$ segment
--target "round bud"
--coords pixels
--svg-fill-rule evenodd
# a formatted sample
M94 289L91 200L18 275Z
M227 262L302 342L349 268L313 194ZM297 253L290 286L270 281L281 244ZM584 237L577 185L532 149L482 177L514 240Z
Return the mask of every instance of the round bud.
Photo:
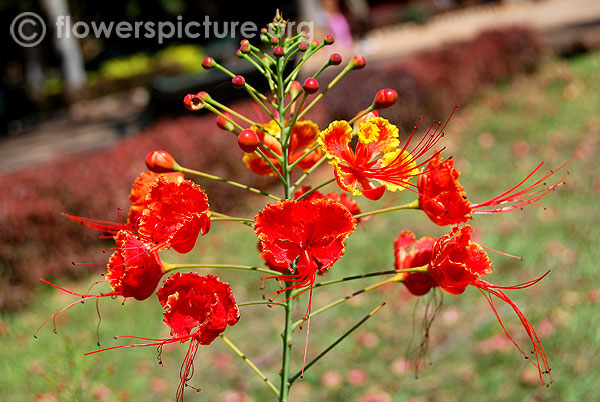
M374 98L374 104L377 109L383 109L388 108L394 105L398 98L398 95L396 91L388 88L389 89L382 89L377 92Z
M239 89L243 88L245 84L245 79L244 77L240 75L236 75L236 76L232 78L232 84L234 88Z
M245 129L239 134L238 139L238 145L243 151L247 153L251 153L255 151L258 146L258 136L254 130L250 129Z
M188 110L192 111L196 111L200 109L204 106L202 101L200 97L198 95L194 94L188 94L184 97L183 101L184 105Z
M271 44L276 45L279 43L279 38L277 37L272 37L270 40Z
M267 28L264 27L260 29L260 32L264 34L265 32L266 34L268 30L267 29Z
M366 59L362 56L357 55L352 58L351 64L354 69L361 69L365 67L366 63Z
M242 46L246 44L249 44L249 40L247 39L242 39L240 42L240 46Z
M278 58L283 56L284 55L284 51L283 47L279 46L276 46L273 50L273 54Z
M324 42L326 45L330 45L334 43L335 40L333 36L331 35L327 35L324 40Z
M306 42L301 42L298 46L299 51L304 52L307 50L309 46L308 45Z
M319 42L316 40L312 40L310 43L310 47L313 48L315 48L319 46Z
M270 40L267 35L261 34L260 36L260 40L265 43L269 43L270 41Z
M313 94L318 91L319 87L319 84L317 80L313 78L307 78L304 83L303 86L304 91L308 94Z
M211 69L214 65L214 59L211 57L207 57L203 59L202 63L202 67L205 69Z
M179 166L175 161L173 157L167 152L163 150L156 150L158 151L153 151L147 154L145 161L147 168L151 171L155 173L167 173L175 171Z
M330 65L337 65L341 64L342 60L342 56L338 53L334 53L330 55L329 62Z
M244 43L246 44L242 44L239 49L242 53L246 54L250 52L251 48L249 43Z
M206 92L205 91L201 91L196 94L197 97L203 102L209 99L210 99L210 95Z

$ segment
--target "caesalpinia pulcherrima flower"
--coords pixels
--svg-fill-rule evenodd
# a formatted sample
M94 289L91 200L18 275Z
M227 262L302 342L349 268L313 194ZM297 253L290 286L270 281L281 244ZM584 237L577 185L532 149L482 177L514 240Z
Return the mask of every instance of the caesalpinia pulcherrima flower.
M318 199L330 199L339 203L345 206L352 215L357 215L361 213L361 211L358 205L354 200L345 193L329 192L331 193L324 194L318 191L314 191L309 194L301 199L308 201ZM294 199L297 199L302 196L307 192L311 190L311 187L307 186L303 186L294 192ZM369 217L365 218L356 220L359 222L367 220Z
M431 261L432 249L437 239L430 236L423 237L417 240L412 232L403 230L394 242L395 260L395 269L398 270L428 266ZM427 294L431 288L437 286L437 283L432 276L425 272L408 272L403 274L402 282L413 295L419 296Z
M318 125L310 121L306 120L297 122L294 126L290 135L288 153L288 161L290 165L302 157L302 159L297 166L304 170L308 169L318 162L322 155L322 151L317 149L304 156L315 145L319 132ZM260 148L273 164L276 168L281 169L280 163L271 153L266 147L276 154L282 156L282 147L280 142L281 130L278 123L272 120L267 123L254 126L252 128L264 146L259 145ZM246 153L243 160L250 169L255 173L261 175L273 174L272 170L266 162L255 153Z
M155 244L155 250L172 248L179 253L186 253L192 250L200 233L205 234L210 230L210 213L208 199L204 191L196 184L188 179L178 183L159 177L150 188L145 198L145 207L138 220L137 231L140 236Z
M288 200L268 205L256 216L254 228L261 244L263 252L279 265L287 267L290 273L274 277L284 281L289 285L273 293L278 295L290 289L305 288L303 292L311 289L317 272L326 272L344 253L344 241L356 228L356 220L345 206L330 199L316 199L309 201L300 201Z
M142 241L137 235L125 230L120 230L114 238L118 247L110 258L105 275L105 280L100 282L108 282L113 290L110 292L91 295L72 292L41 279L46 283L65 292L78 296L82 298L70 304L56 313L42 324L36 333L49 321L54 319L57 315L71 307L86 300L104 297L121 296L127 298L132 297L138 300L145 300L154 293L164 273L164 267L153 245Z
M468 285L478 288L486 298L505 333L525 358L531 361L538 369L541 382L545 384L542 374L548 374L552 383L549 365L541 343L534 328L516 304L504 293L501 289L522 289L533 285L540 281L546 274L538 279L517 285L505 287L493 285L481 278L492 272L492 265L490 260L481 245L471 241L472 228L468 225L462 228L453 227L451 231L437 240L433 246L428 272L442 289L451 294L462 294ZM488 293L497 297L509 304L519 318L531 342L535 359L524 352L506 330Z
M422 140L411 149L407 148L416 130L416 125L404 146L400 147L397 127L380 117L373 117L360 124L357 131L358 142L354 151L350 146L353 134L352 128L346 121L336 121L330 124L320 135L318 140L334 168L335 177L339 186L354 195L364 195L367 199L376 200L381 198L386 188L391 191L402 190L414 186L409 180L421 174L420 167L427 163L429 158L422 162L418 162L441 138L443 134L439 124L432 132L433 125Z
M463 223L472 218L471 214L485 214L511 211L520 209L529 204L537 204L540 199L557 187L563 184L564 176L557 182L549 187L545 182L555 173L563 168L575 158L571 159L556 170L548 173L528 186L521 188L541 167L541 163L522 181L507 191L485 202L473 204L468 200L465 190L458 180L460 174L454 167L454 161L449 159L443 161L439 152L437 151L418 180L419 206L435 224L442 226Z
M93 229L108 233L114 235L121 229L135 230L137 221L145 207L145 196L158 177L162 177L168 181L179 183L184 180L183 174L178 172L162 173L149 172L147 171L140 174L133 183L129 196L130 206L126 222L115 222L77 216L66 214L62 214L71 220L80 223Z
M85 354L87 355L108 350L134 346L157 346L161 347L166 344L178 342L191 342L180 370L181 379L177 392L177 401L182 401L185 388L193 373L193 362L199 345L209 345L217 337L225 331L227 325L232 326L239 322L240 312L230 287L226 282L220 281L218 277L214 275L201 276L194 272L186 273L175 272L168 277L161 288L156 292L162 307L166 310L163 315L163 321L170 329L171 338L165 339L156 339L133 336L122 336L116 338L131 338L151 341L151 343L132 345L122 345L103 349Z

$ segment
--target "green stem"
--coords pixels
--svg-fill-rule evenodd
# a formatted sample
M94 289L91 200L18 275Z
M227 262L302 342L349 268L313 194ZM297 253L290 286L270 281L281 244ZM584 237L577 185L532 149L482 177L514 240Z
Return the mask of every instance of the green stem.
M357 115L348 122L349 125L352 125L355 121L374 110L375 110L375 106L373 104L370 106L362 112L361 113Z
M324 155L321 159L310 168L301 176L298 179L294 184L291 189L292 192L296 189L298 185L299 185L314 171L322 164L326 161L327 158Z
M242 218L229 216L227 217L211 217L211 221L225 221L244 222L254 222L254 219Z
M304 372L319 360L323 357L343 340L347 337L354 331L363 324L380 310L386 303L384 302L373 310L354 325L347 331L337 339L329 346L324 350L316 357L308 363L306 365L303 370L300 371L290 378L290 383L293 383L297 378L302 377Z
M355 215L353 216L357 219L369 216L400 210L409 209L419 209L419 203L418 199L414 201L406 204L393 207L385 208L372 211Z
M290 165L291 168L293 168L299 163L306 157L319 148L320 148L320 144L316 144Z
M261 190L233 181L217 176L194 170L186 168L180 166L175 170L185 173L191 174L213 180L225 183L235 187L243 189L253 193L263 195L272 199L276 201L282 200L278 197Z
M264 268L250 266L238 265L216 264L174 264L168 263L163 261L164 271L165 273L173 270L180 269L208 269L212 268L219 269L230 269L241 270L254 271L277 276L281 275L281 273Z
M267 305L270 307L274 305L281 306L283 307L284 305L271 302L272 301L252 301L248 302L245 302L237 303L238 307L248 306L255 305Z
M228 338L221 334L220 337L234 352L236 354L247 364L251 367L256 374L262 379L273 392L279 397L280 392L276 387L262 372L245 354L240 351L240 349L235 346Z
M293 321L292 308L294 299L291 299L284 303L285 311L285 326L282 334L283 348L282 361L281 380L279 402L288 402L289 391L291 384L289 376L290 376L290 368L291 352L293 341L292 337L294 328L293 325ZM290 297L291 290L286 291L286 298Z
M307 319L309 319L342 303L343 303L350 299L359 295L373 290L390 283L401 282L404 278L403 272L399 272L393 277L358 290L344 297L334 301L325 306L310 313ZM294 329L301 325L304 320L301 319L293 323L293 329Z

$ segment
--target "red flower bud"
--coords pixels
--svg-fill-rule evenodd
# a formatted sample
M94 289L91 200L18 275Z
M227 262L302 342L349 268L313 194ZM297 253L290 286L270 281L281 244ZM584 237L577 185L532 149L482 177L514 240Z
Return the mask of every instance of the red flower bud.
M245 79L243 76L239 75L238 75L232 78L232 84L234 88L239 89L243 88L245 84Z
M245 54L249 53L251 48L249 44L247 43L244 44L243 43L239 49L241 52L241 53Z
M260 36L260 40L265 43L269 43L270 41L267 35L261 34Z
M305 52L308 48L308 44L306 42L302 42L298 45L298 48L301 52Z
M317 80L313 78L307 78L304 83L303 86L304 91L308 94L313 94L318 91L319 87L319 84Z
M338 53L334 53L330 55L329 62L330 65L337 65L341 64L342 60L342 56Z
M254 130L250 129L245 129L239 134L238 139L238 144L241 149L246 153L250 153L254 152L257 148L258 144L258 136Z
M314 40L310 42L310 46L311 48L315 48L319 46L319 42L316 40Z
M158 151L153 151L147 154L145 161L147 168L151 171L155 173L165 173L174 172L179 166L175 161L173 157L167 152L163 150L156 150Z
M397 91L387 88L389 89L382 89L377 92L374 99L374 104L377 109L383 109L388 108L394 105L397 100L398 96Z
M218 127L224 130L228 131L232 131L234 127L233 125L228 119L231 119L231 116L227 113L223 113L225 117L229 118L227 119L223 117L224 116L217 116L216 122Z
M242 46L246 44L250 44L249 43L248 39L242 39L240 42L240 46Z
M205 69L211 69L214 65L214 59L211 57L207 57L203 59L202 63L202 67Z
M272 37L270 40L271 44L274 44L275 45L279 43L279 38L275 37Z
M326 45L330 45L334 43L335 40L333 36L331 35L327 35L324 40L324 42Z
M365 67L366 63L366 59L362 56L357 55L352 58L351 63L350 63L354 70L355 69L361 69Z
M197 97L203 102L209 99L210 99L210 95L206 92L205 91L201 91L196 94Z
M298 82L300 81L293 81L290 87L290 94L292 97L292 98L296 96L302 89L302 85Z
M279 46L276 46L273 50L273 54L278 58L283 56L284 55L284 51L283 47Z
M268 31L267 28L263 27L264 28L261 28L260 32L264 34L265 33Z
M203 107L203 103L199 96L194 94L189 94L185 96L183 101L184 105L187 109L191 111L195 111L200 109Z

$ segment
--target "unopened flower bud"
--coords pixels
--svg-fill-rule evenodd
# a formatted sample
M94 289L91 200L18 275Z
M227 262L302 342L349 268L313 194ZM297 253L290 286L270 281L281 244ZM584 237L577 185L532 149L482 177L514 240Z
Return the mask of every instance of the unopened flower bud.
M245 79L244 77L240 75L236 75L236 76L232 78L232 84L234 88L239 89L243 88L245 84Z
M217 116L216 121L217 126L222 129L228 131L233 131L234 129L234 125L230 122L231 116L227 113L223 113L224 117L220 115Z
M147 168L151 171L155 173L166 173L173 172L179 169L179 165L175 161L173 157L167 152L163 150L156 150L158 151L153 151L147 154L145 161Z
M350 64L354 70L355 68L356 70L364 68L366 64L366 59L362 56L360 56L358 55L353 57L350 63Z
M334 53L330 55L329 62L330 65L337 65L341 64L342 60L342 56L338 53Z
M242 46L246 44L249 44L249 40L247 39L242 39L240 42L240 46Z
M279 43L279 38L277 37L272 37L270 40L271 44L275 45Z
M196 94L188 94L184 97L183 101L184 105L188 110L192 111L196 111L201 109L204 105L200 97Z
M239 49L242 53L246 54L250 52L251 48L249 43L244 43L246 44L242 44Z
M201 91L196 94L196 95L202 102L206 102L204 101L211 99L210 95L206 92L205 91Z
M319 46L319 42L316 40L312 40L310 43L310 48L315 48Z
M290 87L290 94L292 98L296 97L301 90L302 92L302 86L299 81L295 81L297 80L293 81Z
M243 151L247 153L251 153L255 151L258 145L258 136L254 130L250 129L245 129L239 134L238 139L238 144L240 148Z
M374 104L377 109L383 109L388 108L394 105L397 100L398 96L397 91L387 88L389 89L382 89L377 92L374 98Z
M267 31L267 28L264 27L260 29L260 32L264 34L267 33L268 29Z
M327 35L324 40L324 42L326 45L330 45L334 43L335 40L333 36L331 35Z
M306 42L302 42L298 45L298 49L302 52L305 52L308 48L309 47L307 43Z
M284 55L284 51L283 47L279 46L276 46L273 50L273 54L278 58L283 56Z
M319 84L317 80L313 78L307 78L304 83L303 86L304 91L308 94L313 94L318 91L319 87Z
M202 67L205 69L211 69L214 65L214 59L211 57L207 57L203 59L202 63Z

